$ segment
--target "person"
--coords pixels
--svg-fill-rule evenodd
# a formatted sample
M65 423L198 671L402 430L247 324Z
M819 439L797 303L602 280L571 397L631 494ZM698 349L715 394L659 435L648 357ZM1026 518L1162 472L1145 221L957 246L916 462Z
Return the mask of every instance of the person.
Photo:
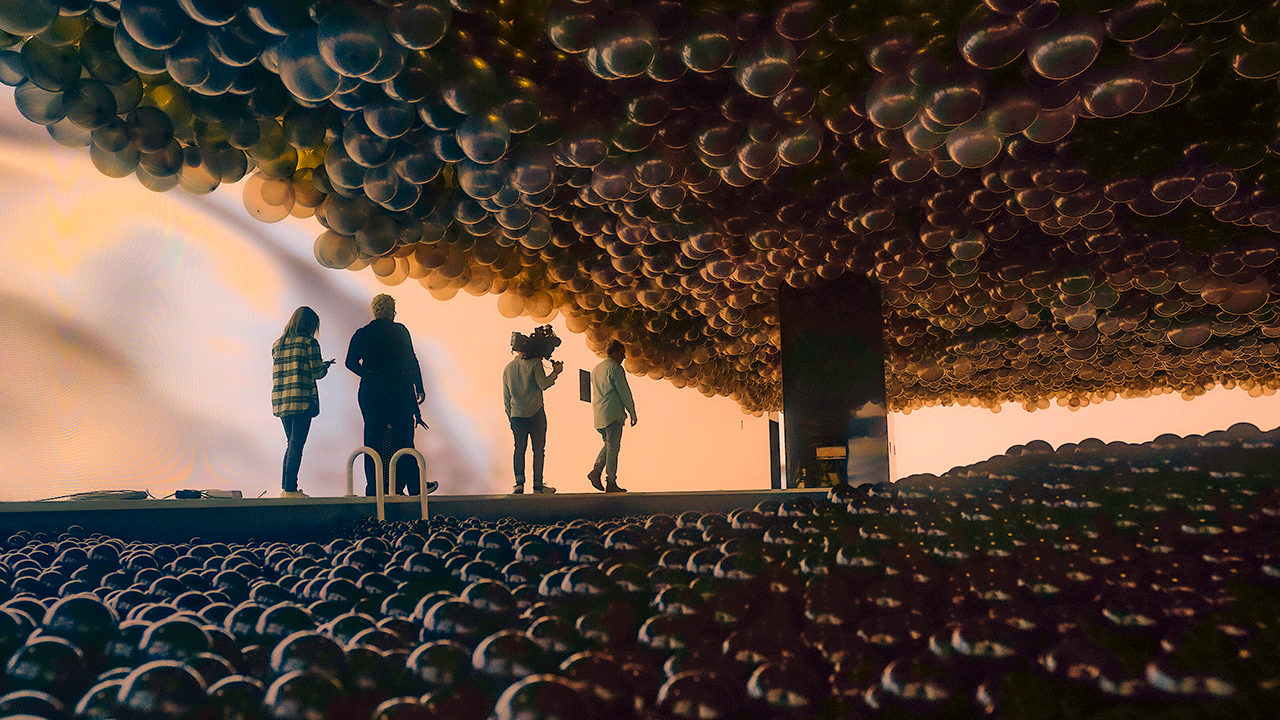
M389 493L390 467L391 456L400 449L413 447L415 423L422 424L418 406L425 401L425 392L419 363L407 327L394 321L396 313L394 297L379 293L371 302L373 320L353 334L344 365L359 377L358 403L364 420L363 444L379 452L383 471L384 492ZM402 457L397 466L395 494L418 495L420 488L417 465L412 458ZM365 455L366 496L374 496L376 492L374 460ZM427 482L427 492L433 491L437 483Z
M533 480L532 492L536 494L550 494L555 492L555 488L544 484L543 471L547 423L542 392L553 385L563 369L563 362L553 360L551 374L546 373L541 357L531 357L527 352L514 350L516 355L503 370L503 395L505 409L514 438L513 466L515 477L513 494L524 493L526 448L531 439L533 450L532 470Z
M624 420L629 414L631 427L638 421L633 399L626 376L621 364L625 358L625 346L615 339L607 347L607 357L591 371L592 406L594 425L603 438L603 445L587 478L594 487L607 493L621 493L627 491L617 485L617 466Z
M294 310L280 337L272 344L273 371L272 406L274 415L282 419L287 442L283 463L281 498L305 498L309 496L298 489L298 477L304 445L308 435L312 419L319 414L319 395L316 381L324 377L335 360L322 360L320 348L315 336L319 328L319 317L310 307L302 306Z

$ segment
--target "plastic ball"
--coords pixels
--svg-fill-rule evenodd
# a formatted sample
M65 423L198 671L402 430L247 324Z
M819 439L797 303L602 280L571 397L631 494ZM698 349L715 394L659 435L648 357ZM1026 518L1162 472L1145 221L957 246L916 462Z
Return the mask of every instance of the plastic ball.
M10 657L6 665L5 674L9 688L35 690L48 693L56 697L65 704L74 702L87 687L91 678L86 673L88 667L83 653L76 645L65 639L53 636L41 636L27 642Z
M492 716L495 720L578 720L595 716L595 709L589 701L589 692L583 685L557 675L535 674L524 678L508 686L498 698L494 706Z
M305 718L324 717L329 708L339 699L343 692L343 687L337 679L323 675L309 673L302 670L295 670L276 678L268 687L262 701L267 717L273 720L301 720Z

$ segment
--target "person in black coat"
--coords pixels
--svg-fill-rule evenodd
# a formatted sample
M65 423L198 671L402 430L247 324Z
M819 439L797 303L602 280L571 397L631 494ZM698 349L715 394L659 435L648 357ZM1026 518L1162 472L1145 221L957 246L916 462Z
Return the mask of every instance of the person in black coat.
M380 294L372 299L371 307L374 319L353 334L344 365L361 378L358 393L358 401L364 421L364 444L376 450L382 456L384 491L389 493L390 457L399 449L413 447L415 422L422 422L418 406L425 400L425 392L419 363L407 327L395 321L395 299L388 295ZM420 489L418 467L413 458L403 457L397 465L396 494L418 495ZM376 493L374 461L365 455L366 497ZM435 489L435 483L428 483L428 492Z

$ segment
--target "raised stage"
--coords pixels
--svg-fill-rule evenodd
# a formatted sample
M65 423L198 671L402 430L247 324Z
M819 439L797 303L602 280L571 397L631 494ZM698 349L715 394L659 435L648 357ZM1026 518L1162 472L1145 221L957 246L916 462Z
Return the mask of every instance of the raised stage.
M362 497L319 497L304 499L91 500L0 503L0 540L21 529L55 538L72 525L125 540L173 543L198 539L205 542L296 541L331 539L333 528L350 521L377 516L375 499ZM660 493L523 495L429 496L429 515L496 520L508 517L525 523L548 524L564 520L587 519L592 521L663 513L673 515L690 510L726 513L736 508L751 507L766 499L781 500L802 496L818 500L825 497L826 489L763 490ZM418 497L396 497L386 500L386 520L412 520L421 517Z

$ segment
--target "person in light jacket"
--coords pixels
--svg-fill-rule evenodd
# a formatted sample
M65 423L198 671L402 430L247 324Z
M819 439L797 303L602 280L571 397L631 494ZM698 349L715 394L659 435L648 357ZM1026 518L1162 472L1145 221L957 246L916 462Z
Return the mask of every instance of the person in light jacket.
M543 471L547 423L542 392L553 385L563 369L563 362L553 360L551 374L546 373L542 358L529 356L526 352L517 351L516 356L503 370L503 391L504 405L514 437L513 467L515 478L513 494L524 493L526 448L531 440L533 450L532 471L533 479L532 492L536 494L555 493L555 488L544 484Z
M631 427L635 425L638 420L633 399L622 363L625 358L625 346L615 339L607 348L607 357L591 371L591 389L594 426L602 436L603 446L598 455L592 470L588 474L588 478L595 489L610 493L621 493L627 491L617 485L617 466L624 420L629 414Z

